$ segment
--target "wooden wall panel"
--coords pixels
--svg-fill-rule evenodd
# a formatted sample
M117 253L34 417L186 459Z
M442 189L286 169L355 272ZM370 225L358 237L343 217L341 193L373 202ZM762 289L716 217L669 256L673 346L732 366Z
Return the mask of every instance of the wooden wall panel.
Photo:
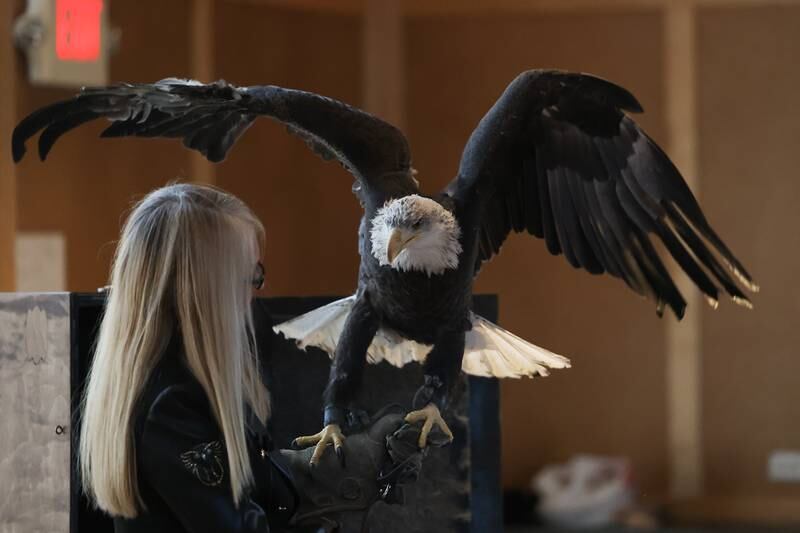
M800 485L776 485L765 480L768 454L774 448L800 448L800 370L798 317L800 313L800 289L796 281L799 261L800 187L797 170L800 166L800 107L797 102L800 73L796 68L800 50L800 6L776 8L730 9L702 9L698 21L698 70L701 189L708 216L763 288L754 301L756 310L749 312L724 302L719 312L707 311L703 319L704 382L703 413L707 492L714 494L800 497Z
M17 222L16 172L9 153L11 142L11 132L16 119L16 108L14 104L16 85L17 52L12 46L12 24L17 12L17 2L7 0L0 7L0 43L4 43L0 51L0 94L4 95L4 101L0 106L0 147L4 150L0 154L0 291L13 291L15 283L15 267L14 256Z
M272 295L297 295L344 294L355 291L358 265L357 228L362 211L351 189L353 178L338 163L322 161L299 139L287 133L284 127L267 119L256 122L241 139L217 172L217 184L239 196L254 209L265 225L267 233L266 259L267 273L266 291ZM300 11L223 3L218 6L217 71L219 76L240 85L274 84L318 92L356 105L360 105L361 71L361 23L359 18L349 15L307 13Z
M406 85L404 56L405 50L405 32L402 0L369 0L364 5L363 24L363 39L361 44L363 61L362 85L363 89L363 109L401 129L405 129L405 114L404 110Z
M512 235L499 257L484 269L476 290L500 294L500 323L526 339L571 357L574 367L537 380L506 381L502 382L503 470L505 486L524 486L538 467L583 451L631 456L647 494L666 489L664 327L650 302L645 302L618 281L572 270L563 257L550 257L543 243L529 236ZM408 126L418 177L426 191L436 191L455 175L462 147L477 122L517 73L530 68L553 67L597 73L627 87L638 96L647 112L638 119L657 140L663 140L665 132L663 116L661 26L656 12L624 15L525 14L411 18L407 26Z
M173 179L188 176L188 153L175 141L138 139L102 140L96 137L105 125L98 121L66 134L54 148L45 164L37 161L35 144L31 144L28 156L18 167L19 231L60 231L65 235L67 250L67 289L73 291L90 291L105 284L112 255L122 222L132 200ZM189 29L186 15L191 0L170 1L140 0L136 2L114 2L110 4L112 24L123 29L121 48L111 59L111 81L149 82L168 76L187 76L189 68ZM20 77L17 92L17 115L21 117L41 106L72 95L75 90L32 87Z
M669 469L669 498L684 499L700 496L703 482L701 399L702 379L701 374L701 312L688 313L682 322L672 321L666 324L665 348L667 363L665 379L667 390L667 422ZM695 7L688 3L676 3L664 10L664 69L665 113L667 125L667 140L671 159L680 170L688 186L697 192L698 179L697 174L696 75L696 32ZM688 308L693 309L704 305L702 295L687 276L676 276L676 287L683 296ZM682 270L673 262L672 275Z

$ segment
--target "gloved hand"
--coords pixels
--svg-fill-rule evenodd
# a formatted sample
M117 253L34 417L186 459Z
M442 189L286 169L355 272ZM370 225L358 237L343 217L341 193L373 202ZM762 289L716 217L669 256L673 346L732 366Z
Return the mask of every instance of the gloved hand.
M315 467L309 465L313 447L302 450L281 450L272 457L282 462L290 471L301 498L300 506L292 522L299 531L337 532L352 529L355 524L365 522L370 508L378 501L394 504L403 504L402 489L404 484L411 483L417 480L425 456L430 447L441 447L451 442L448 436L434 430L428 439L428 448L421 450L417 446L422 425L404 422L405 413L393 412L378 417L360 432L349 435L343 443L345 461L340 461L336 454L324 453Z

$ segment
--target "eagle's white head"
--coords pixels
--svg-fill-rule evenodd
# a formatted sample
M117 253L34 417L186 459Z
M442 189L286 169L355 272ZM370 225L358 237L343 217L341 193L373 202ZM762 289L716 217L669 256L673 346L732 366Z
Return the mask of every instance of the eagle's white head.
M456 269L462 249L460 242L460 228L453 214L434 200L417 195L411 195L388 201L377 213L372 221L371 237L372 253L381 265L388 265L395 269L403 271L422 271L430 275L443 273L447 269Z

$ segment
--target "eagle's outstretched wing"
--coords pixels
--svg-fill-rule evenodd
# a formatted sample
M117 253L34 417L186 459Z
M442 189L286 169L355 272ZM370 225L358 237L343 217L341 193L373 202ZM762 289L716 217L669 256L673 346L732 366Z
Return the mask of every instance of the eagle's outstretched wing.
M571 265L595 273L606 272L624 280L633 290L657 299L659 314L666 302L680 319L686 306L649 237L655 234L696 285L716 304L720 285L737 302L749 306L749 301L733 278L751 290L758 290L748 273L711 228L686 183L667 156L624 111L641 112L641 106L627 90L594 76L549 70L533 70L519 75L476 127L465 148L457 177L448 186L447 193L455 199L460 218L468 221L478 233L477 267L497 253L510 231L526 231L545 240L551 254L563 253Z
M289 131L302 137L314 151L326 159L337 158L357 179L354 190L364 205L380 206L386 198L417 192L417 184L413 177L407 140L397 128L365 112L338 101L312 93L273 86L236 87L223 81L205 84L190 80L168 78L152 84L119 84L106 87L85 88L75 97L37 110L20 122L12 135L13 160L18 161L25 155L25 141L43 129L39 142L39 155L43 161L57 139L66 132L93 119L104 117L114 122L102 133L103 137L137 136L182 138L185 146L201 152L209 161L222 161L233 144L258 116L267 116L284 123Z

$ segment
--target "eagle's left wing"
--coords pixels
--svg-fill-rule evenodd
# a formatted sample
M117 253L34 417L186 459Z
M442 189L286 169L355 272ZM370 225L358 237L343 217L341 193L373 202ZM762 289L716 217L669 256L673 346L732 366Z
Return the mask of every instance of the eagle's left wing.
M655 234L687 274L715 306L719 294L717 283L739 303L749 306L749 301L733 279L737 278L747 289L758 290L751 277L711 228L686 183L667 156L624 111L641 112L641 105L626 89L594 76L549 70L533 70L519 75L481 121L466 145L457 177L448 185L447 193L454 198L460 219L466 221L478 235L477 266L497 253L510 231L526 231L545 240L549 251L555 255L563 253L571 265L597 274L606 272L625 281L635 291L655 298L660 313L666 302L680 319L686 305L649 238Z

